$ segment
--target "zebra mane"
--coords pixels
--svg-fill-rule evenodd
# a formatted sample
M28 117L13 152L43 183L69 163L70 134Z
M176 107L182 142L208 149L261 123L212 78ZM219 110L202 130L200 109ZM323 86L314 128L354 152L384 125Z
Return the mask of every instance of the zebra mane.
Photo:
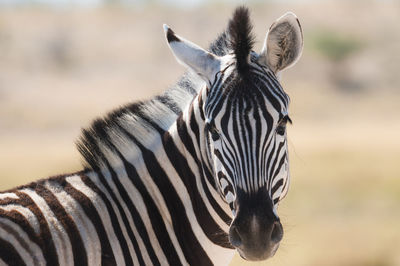
M229 22L228 31L230 38L230 45L235 55L236 59L236 66L239 73L244 73L248 70L249 66L249 56L254 44L254 37L252 33L252 29L253 27L250 21L248 8L244 7L240 7L235 10L233 17Z
M121 130L129 134L138 142L150 145L158 138L162 132L167 130L176 120L180 114L199 92L203 82L195 73L187 72L181 77L177 83L162 94L154 97L148 100L131 103L110 112L105 117L94 120L90 127L82 129L82 133L76 143L78 149L84 160L84 167L95 170L99 170L106 161L104 147L107 153L117 154L116 144L123 142L124 136L121 136ZM221 56L227 54L231 49L231 45L228 31L224 31L209 47L210 51ZM129 130L123 126L129 125Z

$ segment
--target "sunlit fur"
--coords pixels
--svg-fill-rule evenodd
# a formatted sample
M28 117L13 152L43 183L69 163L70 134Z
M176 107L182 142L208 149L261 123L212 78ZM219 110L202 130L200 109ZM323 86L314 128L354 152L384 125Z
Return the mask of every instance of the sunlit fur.
M96 119L89 128L84 129L78 143L78 148L86 162L86 168L81 172L44 179L0 193L0 264L23 265L227 265L237 250L242 257L251 260L264 260L274 255L283 236L283 229L276 212L276 205L286 194L289 183L288 160L285 125L288 120L289 99L279 84L269 60L265 60L269 53L252 53L252 37L248 10L243 7L236 9L227 29L216 40L207 51L181 38L165 26L168 44L177 59L191 69L177 84L164 93L146 101L132 103L111 112L103 118ZM294 43L286 42L275 44L278 48L300 55L301 40ZM290 14L282 18L294 22L285 25L299 27L290 30L298 37L302 36L296 17ZM279 65L281 70L298 58L288 55Z
M287 150L286 133L283 135L277 134L276 129L281 119L288 114L289 97L283 90L274 74L267 67L257 64L257 55L253 53L249 72L245 76L238 74L234 64L230 65L227 69L220 73L219 78L207 92L207 99L203 107L207 123L215 127L218 131L220 138L214 141L210 132L208 137L210 164L224 197L234 211L233 204L238 187L248 193L256 193L260 187L266 187L275 205L287 194L289 182L288 151Z

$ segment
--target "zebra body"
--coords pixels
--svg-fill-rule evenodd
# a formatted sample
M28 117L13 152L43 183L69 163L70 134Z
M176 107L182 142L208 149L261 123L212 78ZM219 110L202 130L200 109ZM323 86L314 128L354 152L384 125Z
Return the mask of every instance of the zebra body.
M240 25L249 25L247 9L238 8L228 28L211 46L208 52L174 34L169 28L165 27L166 36L171 49L178 60L191 69L177 84L165 93L150 100L127 105L94 122L89 129L84 129L78 144L78 148L88 164L86 169L78 173L48 178L0 194L0 264L21 265L227 265L237 250L244 258L254 260L265 259L275 252L282 236L281 226L276 213L276 206L288 190L287 154L285 134L272 134L266 123L270 121L281 126L287 115L288 98L280 86L276 77L279 67L293 64L299 53L286 63L282 57L278 63L260 64L263 54L248 53L248 62L243 64L238 46L234 42L248 35L249 28L242 29ZM247 237L239 223L243 213L253 208L239 207L257 198L255 206L265 201L269 212L248 215L247 224L253 231L262 227L275 242L261 251L247 246ZM254 91L262 86L264 91L257 98L255 92L244 100L232 95L231 87L242 86L242 70L255 79ZM232 117L253 114L254 121L243 121L246 126L238 125ZM254 135L253 141L257 145L249 145L245 137L228 138L229 131L233 135L243 133ZM277 24L292 29L291 25L298 20L287 15ZM267 215L262 219L268 222L268 229L260 222L259 215ZM260 110L249 105L250 101L263 106ZM239 145L243 162L239 161L236 149ZM260 156L252 155L255 148ZM267 122L259 117L268 116ZM275 59L268 55L268 62Z

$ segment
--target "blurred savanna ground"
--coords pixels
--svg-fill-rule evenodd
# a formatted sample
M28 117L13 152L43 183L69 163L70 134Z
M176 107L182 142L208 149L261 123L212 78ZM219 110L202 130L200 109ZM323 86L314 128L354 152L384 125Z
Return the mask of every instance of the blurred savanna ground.
M278 210L286 233L275 258L257 265L360 265L373 266L400 265L400 5L398 1L306 1L252 1L246 4L251 8L257 39L256 50L260 50L268 27L278 17L289 10L296 13L303 26L305 47L301 60L292 68L282 74L282 84L292 100L290 112L293 123L289 128L290 153L292 182L290 192ZM180 35L204 47L225 27L235 5L226 1L212 1L181 7L175 3L164 4L154 1L120 5L113 0L103 5L88 5L84 7L69 5L26 4L24 0L15 5L0 2L0 189L6 189L40 178L81 169L80 158L74 144L82 127L88 126L91 120L124 103L150 97L172 85L184 70L173 58L164 39L162 24L167 23ZM236 256L232 265L251 265Z

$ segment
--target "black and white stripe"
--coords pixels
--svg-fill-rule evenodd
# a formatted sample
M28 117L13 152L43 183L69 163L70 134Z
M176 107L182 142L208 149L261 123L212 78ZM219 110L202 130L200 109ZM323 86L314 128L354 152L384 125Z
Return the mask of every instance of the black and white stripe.
M77 146L87 163L85 170L74 174L48 178L4 192L0 196L0 264L17 265L227 265L236 251L228 236L231 223L236 214L235 201L238 193L252 194L265 188L275 206L287 192L289 179L286 133L277 132L277 127L283 127L287 120L289 100L269 66L260 63L260 56L253 52L245 64L246 57L239 57L239 53L252 46L239 48L234 44L243 34L239 31L248 31L252 28L237 28L247 14L247 10L242 8L237 10L227 30L212 45L204 58L224 58L202 73L188 72L176 85L163 94L147 101L130 104L112 112L104 118L96 120L89 129L84 129ZM166 28L167 39L171 47L180 41L186 50L185 42L171 30ZM203 53L196 45L189 46L187 53L197 48L196 53ZM185 62L183 57L183 62L193 70L201 67ZM211 72L213 79L206 80Z

